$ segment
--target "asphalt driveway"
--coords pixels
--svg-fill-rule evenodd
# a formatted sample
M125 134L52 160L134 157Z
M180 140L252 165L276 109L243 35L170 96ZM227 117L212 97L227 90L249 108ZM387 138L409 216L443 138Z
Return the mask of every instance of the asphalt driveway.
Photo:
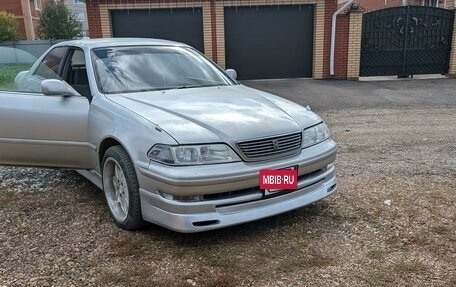
M272 93L286 98L303 105L310 105L315 111L333 109L356 108L381 108L404 107L447 107L456 105L456 79L437 79L417 80L413 79L385 81L374 81L364 82L332 80L290 79L283 80L270 80L242 81L245 85Z

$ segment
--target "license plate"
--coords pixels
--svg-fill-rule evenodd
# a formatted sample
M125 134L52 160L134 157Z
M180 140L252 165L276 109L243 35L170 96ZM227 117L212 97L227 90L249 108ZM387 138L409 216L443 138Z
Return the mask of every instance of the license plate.
M287 168L275 170L260 170L260 179L259 177L260 185L260 189L264 190L266 196L267 195L282 191L288 191L297 189L297 177L298 179L297 170L297 166L293 166Z

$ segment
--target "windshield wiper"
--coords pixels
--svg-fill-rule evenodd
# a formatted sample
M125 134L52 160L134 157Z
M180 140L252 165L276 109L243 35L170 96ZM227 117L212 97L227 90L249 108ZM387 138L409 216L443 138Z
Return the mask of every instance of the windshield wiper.
M208 87L212 87L224 85L226 84L218 83L220 84L206 84L190 85L183 85L175 87L174 89L186 89L195 88Z
M138 93L147 92L162 91L172 89L170 88L147 88L145 89L133 90L129 90L121 91L119 92L128 93L126 92L131 93Z
M224 84L205 84L201 85L185 85L174 87L153 88L149 88L134 90L121 90L109 93L107 92L104 92L108 94L131 93L139 93L143 92L160 91L178 89L188 89L193 88L208 87L226 85Z

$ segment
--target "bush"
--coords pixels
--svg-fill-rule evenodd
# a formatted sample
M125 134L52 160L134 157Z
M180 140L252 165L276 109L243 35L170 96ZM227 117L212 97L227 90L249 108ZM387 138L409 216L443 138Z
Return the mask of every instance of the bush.
M15 64L6 65L0 64L0 91L7 91L12 90L14 80L17 74L22 71L28 70L31 66L32 65L21 64L13 65Z
M0 11L0 42L7 41L14 41L18 39L17 28L17 21L14 16L14 15L4 11Z
M43 9L40 15L40 26L38 31L39 35L42 39L73 39L81 35L81 23L77 21L74 15L68 8L66 5L59 1L47 1L46 5Z

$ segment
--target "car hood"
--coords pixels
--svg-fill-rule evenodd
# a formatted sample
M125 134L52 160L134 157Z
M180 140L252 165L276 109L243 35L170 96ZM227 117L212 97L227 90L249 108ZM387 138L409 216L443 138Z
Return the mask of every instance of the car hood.
M302 131L304 127L314 125L322 120L315 114L296 104L281 98L240 85L226 86L159 91L111 96L111 100L136 113L158 126L169 134L180 144L190 144L210 142L225 142L233 144L237 141L255 138L273 136Z

